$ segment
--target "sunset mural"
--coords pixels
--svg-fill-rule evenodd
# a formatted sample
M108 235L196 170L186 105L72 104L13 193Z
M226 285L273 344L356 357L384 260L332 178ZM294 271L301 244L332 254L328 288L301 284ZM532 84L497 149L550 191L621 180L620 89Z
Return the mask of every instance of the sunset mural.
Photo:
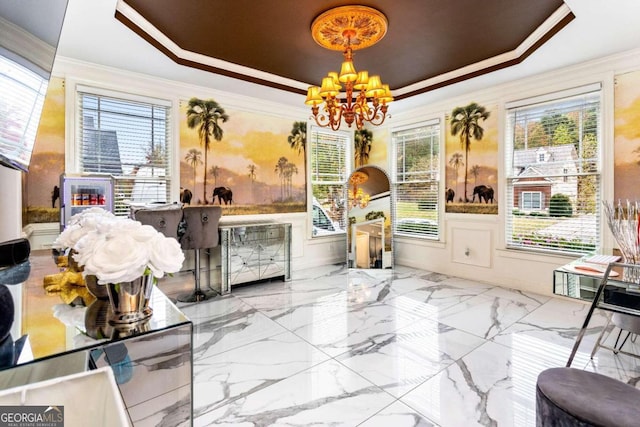
M304 150L292 147L288 140L294 126L294 120L223 108L229 117L227 121L219 124L225 134L220 141L211 139L208 156L207 177L207 199L209 203L222 204L225 214L241 214L287 212L304 212L306 207ZM188 101L180 101L180 185L193 193L192 204L204 203L204 147L201 143L196 129L189 128L187 124ZM217 197L213 200L213 190L218 187L224 187L232 192L232 199L227 205Z
M446 212L493 214L498 214L498 173L498 143L497 105L489 108L485 106L486 118L478 119L478 124L483 130L481 139L470 138L468 157L465 152L465 147L461 140L460 132L453 135L451 131L451 113L446 116L445 125L445 145L446 161L445 187L454 191L453 202L446 202ZM480 203L477 196L473 202L473 192L475 187L483 185L489 187L493 190L493 203ZM465 167L467 172L467 193L465 199ZM462 110L468 106L461 106Z
M59 185L60 175L64 172L65 164L65 96L64 79L52 77L49 82L37 133L28 173L23 174L23 224L59 221L59 199L52 203L52 193L54 186Z
M614 149L615 153L614 186L614 200L629 200L634 201L640 199L638 192L638 177L640 173L640 72L637 71L617 76L615 85L614 118Z

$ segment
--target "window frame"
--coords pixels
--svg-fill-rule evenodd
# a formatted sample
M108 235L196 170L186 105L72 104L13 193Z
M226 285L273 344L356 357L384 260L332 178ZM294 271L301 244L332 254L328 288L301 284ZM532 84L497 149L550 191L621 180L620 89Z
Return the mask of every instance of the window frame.
M307 137L308 153L308 201L307 214L311 239L319 239L331 237L341 237L346 235L348 226L347 219L346 193L348 177L352 167L351 162L353 139L353 131L346 131L342 130L334 131L311 124ZM324 179L331 177L317 169L317 151L316 144L321 141L317 137L325 135L329 138L321 140L323 144L331 145L331 140L335 140L336 146L341 145L337 158L338 164L333 175L336 179ZM329 203L328 201L316 199L314 191L315 186L327 186L336 189L332 196L339 197L340 203ZM314 226L315 213L316 209L332 222L333 231ZM332 219L330 210L338 210Z
M542 210L543 203L542 202L542 191L520 191L521 203L521 209L526 210L535 210L537 211ZM529 203L530 206L527 207L526 204L525 196L534 196L532 195L537 195L537 207L534 206L533 199L532 197L530 198Z
M604 89L599 82L574 88L520 100L505 104L505 195L504 245L506 249L511 249L573 256L591 253L600 249L603 243L601 227L602 210L604 145L603 139ZM548 116L576 116L579 124L574 131L578 139L571 143L557 138L568 137L569 131L549 136L550 145L536 146L525 144L524 149L545 149L545 159L556 168L555 172L521 175L530 168L545 168L539 162L540 158L536 152L534 161L526 167L515 163L515 140L516 122L523 119L527 129L530 123ZM523 196L527 191L517 190L525 185L538 186L549 185L549 193L541 189L541 210L530 209L531 215L535 215L540 222L549 219L549 234L537 233L538 228L522 228L518 222L520 217L529 215L524 207ZM564 211L555 204L556 209L551 208L554 194L565 194L566 189L554 190L553 185L564 187L572 186L576 196L568 195L571 202L571 214L559 215ZM574 153L571 159L574 171L554 153L558 146L571 146ZM578 236L568 234L570 228L578 231ZM561 126L561 117L554 124ZM516 207L514 203L515 197L519 198ZM573 220L565 224L559 222ZM591 126L586 126L589 119Z
M444 148L444 139L443 135L444 127L442 118L435 118L391 130L390 144L392 200L392 213L393 223L392 232L394 237L413 238L429 241L441 241L443 236L442 229L442 200L444 196L442 186L442 155ZM399 143L403 144L403 154L407 149L407 143L412 142L421 138L428 139L430 143L430 158L427 163L431 167L418 171L408 171L406 163L399 169ZM403 195L411 199L417 195L430 195L422 201L426 207L422 208L419 202L415 209L404 212L400 212L400 206L403 202ZM420 186L424 184L428 188L421 189L419 194L408 193L400 188L406 184ZM412 140L397 140L403 136L409 136L412 131L415 135ZM424 129L422 136L419 129Z
M133 205L149 203L148 199L137 201L132 199L134 193L139 195L141 190L157 194L163 193L158 197L165 199L157 202L170 203L173 199L175 179L173 159L175 155L175 136L173 132L173 124L174 107L172 101L97 87L77 84L74 89L74 114L75 138L73 150L73 161L75 173L91 176L112 176L114 191L114 214L126 217L129 213L129 207ZM144 176L133 176L129 173L113 174L108 172L90 171L86 170L83 165L83 153L84 133L86 129L84 121L84 96L95 97L131 106L149 107L153 112L151 117L146 117L130 115L138 120L150 122L149 130L153 141L150 146L152 151L157 141L163 154L159 163L137 163ZM158 118L153 116L156 110L164 113L164 117ZM119 165L124 166L130 165L122 160L121 154ZM129 194L119 201L117 194ZM108 112L100 110L94 114L103 114ZM97 125L96 130L105 131ZM118 146L128 147L118 142ZM112 112L117 117L117 112ZM134 125L139 127L139 122ZM153 152L146 155L152 156ZM156 124L161 127L156 128Z

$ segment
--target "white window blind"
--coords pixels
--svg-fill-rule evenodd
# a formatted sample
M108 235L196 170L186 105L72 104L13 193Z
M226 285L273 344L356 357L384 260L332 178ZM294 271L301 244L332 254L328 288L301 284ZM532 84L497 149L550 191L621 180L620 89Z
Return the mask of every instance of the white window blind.
M600 115L601 93L599 88L592 88L585 92L546 102L510 108L507 112L506 173L507 183L506 230L506 243L508 247L576 254L592 252L600 247L601 147Z
M108 174L113 176L115 181L114 196L114 213L118 215L128 215L130 203L170 202L171 173L170 160L171 155L169 122L170 108L166 105L158 105L157 103L126 99L106 95L87 92L78 92L79 123L77 148L81 172L92 174Z
M27 172L29 165L46 92L48 81L26 68L4 57L0 56L0 112L0 164Z
M393 202L394 234L434 239L439 239L439 222L440 150L440 123L436 122L408 129L392 132L392 139L394 158L394 166L393 183L395 196Z
M346 206L345 197L347 174L349 168L347 148L351 140L351 134L346 132L325 131L313 126L310 136L311 189L313 196L312 218L313 222L313 236L319 236L344 233L346 229Z

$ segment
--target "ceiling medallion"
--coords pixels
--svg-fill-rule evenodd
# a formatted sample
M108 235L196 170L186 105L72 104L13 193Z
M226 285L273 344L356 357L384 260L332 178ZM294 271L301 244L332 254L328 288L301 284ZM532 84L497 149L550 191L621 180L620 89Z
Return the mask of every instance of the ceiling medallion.
M342 6L327 11L318 16L311 25L312 36L318 44L328 49L344 51L344 59L340 73L331 72L323 79L320 87L314 86L309 87L305 104L311 105L313 117L319 126L339 130L343 118L350 128L355 121L356 129L362 129L365 122L375 125L381 125L387 116L388 103L393 100L388 84L383 85L379 75L369 76L368 70L357 72L353 63L353 50L362 49L373 45L383 38L387 31L388 22L385 16L377 10L363 6ZM345 86L345 92L341 94L342 82ZM322 113L319 112L322 104Z
M333 50L344 51L347 46L351 46L352 50L362 49L374 45L386 35L388 23L384 14L375 9L364 6L342 6L327 11L318 16L312 23L311 30L313 39L322 47Z

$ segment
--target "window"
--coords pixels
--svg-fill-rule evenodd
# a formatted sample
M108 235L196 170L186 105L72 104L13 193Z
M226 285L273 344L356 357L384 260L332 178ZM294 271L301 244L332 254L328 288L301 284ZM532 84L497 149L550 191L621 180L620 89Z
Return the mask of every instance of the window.
M37 130L48 84L48 81L30 70L0 55L0 92L2 96L0 100L0 165L20 170L27 171L30 161Z
M601 157L600 106L601 90L598 84L548 96L544 102L533 103L521 102L516 106L507 106L506 175L507 179L506 234L506 247L551 251L571 254L592 252L600 247L599 224L601 216ZM544 153L544 163L541 163L541 153Z
M168 102L153 100L130 100L104 94L94 93L89 89L79 91L78 157L81 173L108 174L114 176L114 214L119 215L128 215L130 203L166 202L170 200L170 182L171 184L169 121L170 110Z
M393 184L395 196L393 205L394 233L402 235L434 239L439 239L439 190L440 162L439 158L440 144L440 125L439 120L407 129L395 131L392 135L394 172L393 173Z
M542 209L542 192L522 192L522 201L521 205L522 209L527 210L538 210Z
M313 126L310 136L311 192L313 196L312 215L313 237L345 233L346 227L346 213L345 190L347 175L349 169L347 148L351 140L350 133L345 132L325 131Z

